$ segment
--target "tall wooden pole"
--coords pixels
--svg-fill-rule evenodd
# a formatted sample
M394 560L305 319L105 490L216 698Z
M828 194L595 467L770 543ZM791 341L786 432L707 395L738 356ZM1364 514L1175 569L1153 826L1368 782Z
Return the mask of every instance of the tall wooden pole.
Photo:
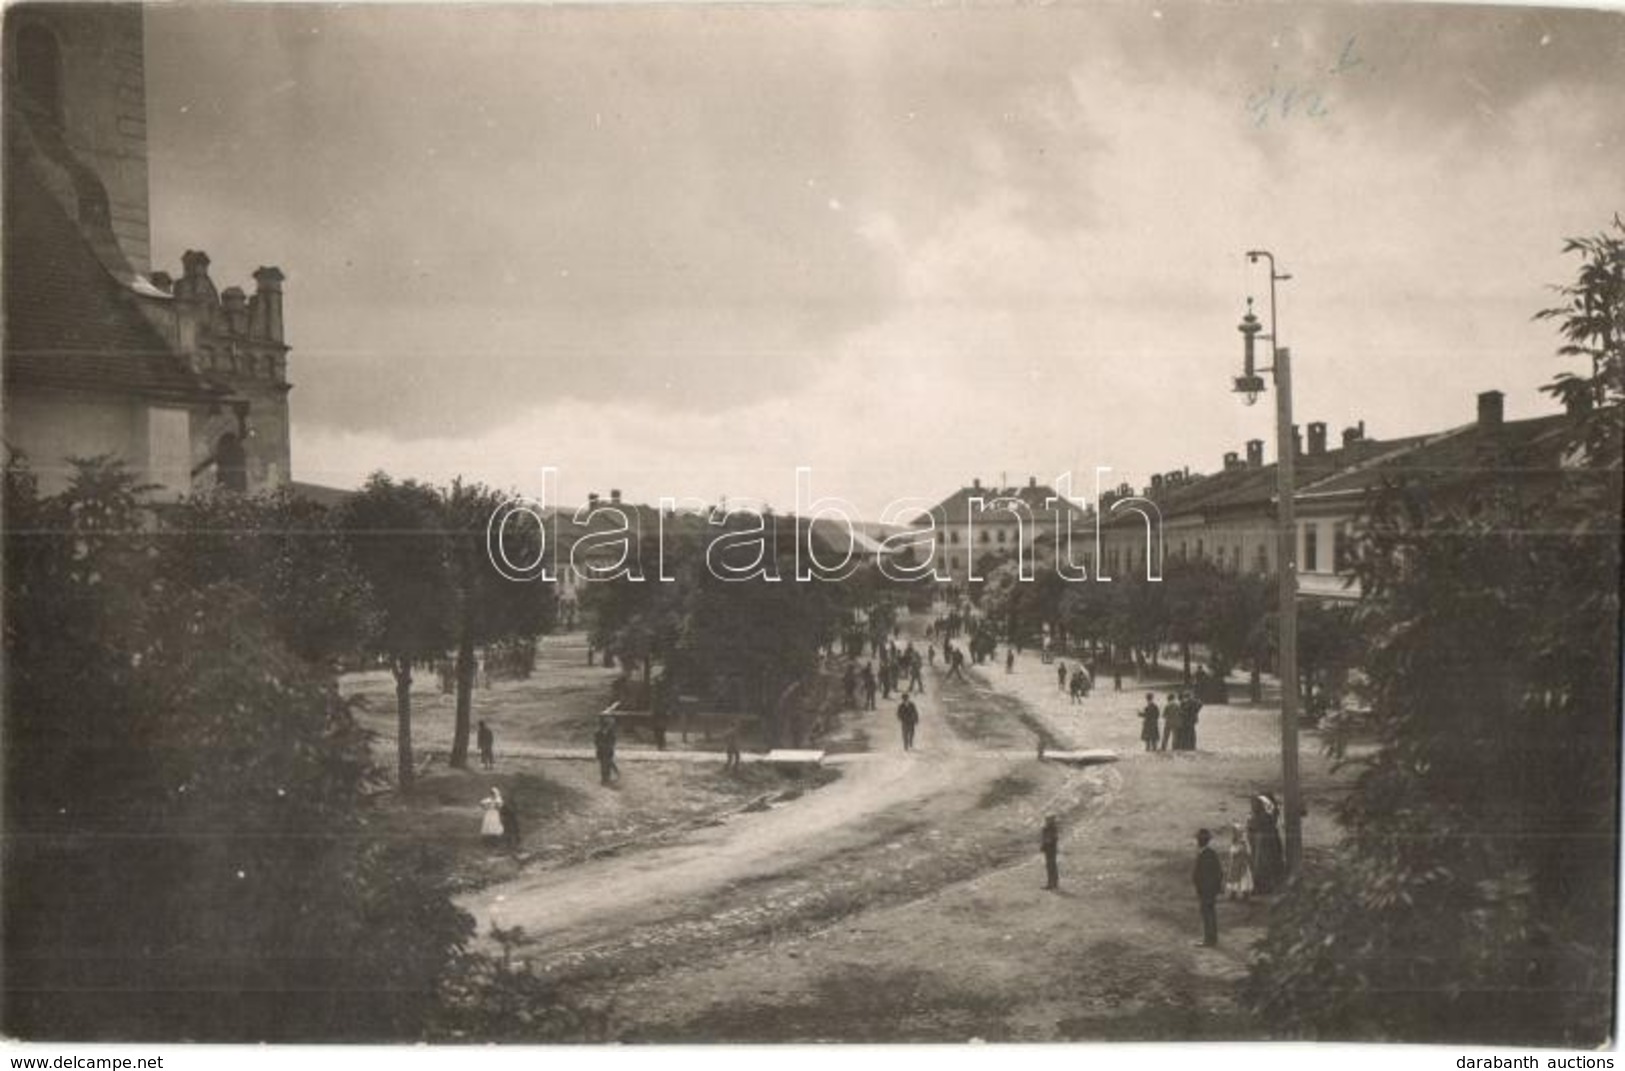
M1272 337L1277 408L1278 494L1279 672L1282 695L1281 730L1285 862L1289 873L1297 873L1302 853L1298 739L1299 697L1297 666L1297 538L1294 505L1296 439L1293 433L1290 355L1288 348L1276 346Z

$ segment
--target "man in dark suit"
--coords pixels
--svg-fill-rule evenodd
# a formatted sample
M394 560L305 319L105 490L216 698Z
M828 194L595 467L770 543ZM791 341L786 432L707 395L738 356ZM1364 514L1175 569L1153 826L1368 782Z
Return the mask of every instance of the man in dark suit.
M1047 816L1041 830L1041 853L1044 857L1046 868L1046 890L1058 890L1058 828L1056 816Z
M1211 833L1203 827L1196 834L1198 852L1193 873L1193 881L1199 902L1204 934L1201 946L1212 947L1217 945L1218 935L1216 902L1223 888L1223 869L1217 854L1210 846Z

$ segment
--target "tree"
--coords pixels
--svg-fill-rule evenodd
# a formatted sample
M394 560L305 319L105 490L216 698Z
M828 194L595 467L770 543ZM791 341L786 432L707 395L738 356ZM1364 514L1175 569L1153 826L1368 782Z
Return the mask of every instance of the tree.
M356 654L368 646L379 625L370 587L350 556L333 512L285 489L252 495L217 491L191 497L162 513L159 575L165 582L198 591L216 584L234 584L257 603L284 645L313 665L331 666L342 656Z
M36 1037L232 1040L410 1039L419 1035L444 976L471 930L470 920L450 903L440 871L415 853L367 838L365 787L372 776L368 741L325 670L283 644L280 625L248 576L184 585L166 577L139 487L128 473L106 462L87 462L65 494L42 500L26 475L8 471L5 558L6 733L4 915L7 1033Z
M477 664L476 648L506 641L534 639L552 627L557 606L552 586L538 581L516 581L502 575L496 568L489 543L489 520L509 498L479 484L456 480L439 495L450 593L450 625L456 650L456 708L450 766L466 768L471 728L472 693ZM520 513L500 528L501 549L509 563L527 564L535 560L546 544L537 526L523 523Z
M1621 242L1608 236L1569 243L1585 260L1565 308L1540 315L1563 320L1564 354L1590 357L1590 375L1560 375L1551 392L1589 402L1590 412L1571 422L1560 485L1479 482L1455 500L1405 487L1384 488L1372 501L1358 565L1375 752L1351 761L1358 774L1338 814L1345 836L1337 854L1297 881L1274 913L1247 986L1250 1004L1286 1032L1315 1036L1594 1045L1611 1037L1616 927L1620 558L1622 344Z
M443 656L453 641L452 610L456 597L448 564L441 495L431 486L410 480L398 483L382 472L372 475L361 492L346 501L338 516L354 563L372 589L379 617L372 648L387 658L396 684L397 716L398 784L402 792L410 792L415 777L411 733L411 689L414 665Z

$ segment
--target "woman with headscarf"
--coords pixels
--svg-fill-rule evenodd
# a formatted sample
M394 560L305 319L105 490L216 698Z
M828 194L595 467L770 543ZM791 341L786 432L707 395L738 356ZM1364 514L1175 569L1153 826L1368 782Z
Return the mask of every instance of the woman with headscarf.
M1277 822L1277 809L1273 799L1266 795L1257 795L1250 800L1252 813L1247 825L1247 833L1252 860L1254 891L1260 894L1275 892L1285 876L1284 853Z
M483 841L489 845L495 845L501 842L504 830L501 815L503 800L500 790L496 786L492 786L489 795L479 803L483 810L480 832Z

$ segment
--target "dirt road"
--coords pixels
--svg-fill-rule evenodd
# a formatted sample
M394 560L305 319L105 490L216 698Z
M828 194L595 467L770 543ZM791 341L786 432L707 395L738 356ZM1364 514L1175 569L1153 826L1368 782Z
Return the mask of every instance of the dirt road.
M670 841L577 865L536 868L464 899L481 924L525 927L525 956L584 1000L608 1008L616 1035L629 1040L1015 1040L1259 1036L1233 1003L1234 982L1242 970L1241 944L1262 918L1262 904L1225 905L1223 949L1190 948L1198 924L1188 876L1194 828L1244 817L1244 795L1269 781L1275 720L1267 709L1209 708L1203 712L1203 751L1193 755L1144 755L1137 751L1139 693L1100 694L1077 706L1055 691L1053 668L1028 657L1013 675L991 666L958 683L930 674L916 752L903 753L891 708L860 715L876 750L845 764L841 781L771 810L744 814ZM1061 893L1044 892L1036 835L1045 814L1058 814L1065 832ZM1081 769L1036 761L1039 734L1055 746L1114 747L1124 762Z

